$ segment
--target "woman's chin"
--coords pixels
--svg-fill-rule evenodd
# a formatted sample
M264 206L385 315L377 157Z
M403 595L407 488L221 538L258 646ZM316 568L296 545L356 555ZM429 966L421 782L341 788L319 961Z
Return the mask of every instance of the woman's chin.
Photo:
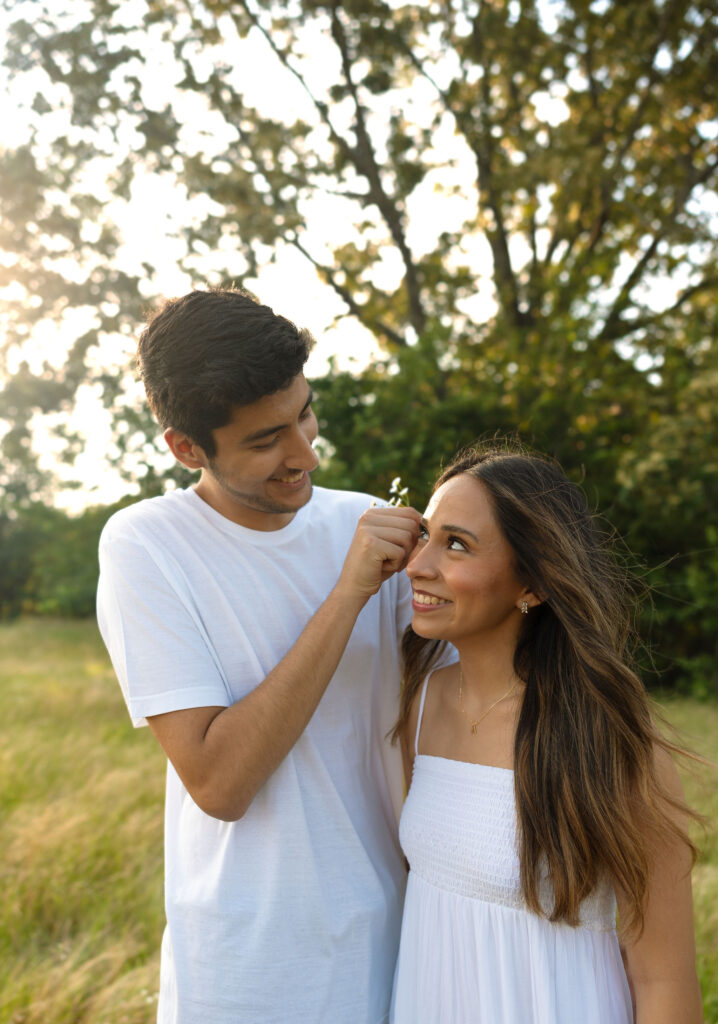
M428 639L444 639L439 628L432 628L432 624L426 621L425 616L415 616L412 620L411 626L414 633L423 638Z

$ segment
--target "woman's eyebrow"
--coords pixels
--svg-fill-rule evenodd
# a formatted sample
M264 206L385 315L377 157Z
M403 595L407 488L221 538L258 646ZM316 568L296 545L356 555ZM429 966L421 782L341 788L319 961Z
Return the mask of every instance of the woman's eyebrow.
M471 531L461 526L450 524L445 524L441 526L441 530L445 532L456 533L465 535L471 537L474 541L478 542L478 537Z
M471 538L478 543L479 539L472 531L460 526L452 524L443 524L440 528L443 532L462 534ZM423 516L420 520L420 526L428 530L428 522Z

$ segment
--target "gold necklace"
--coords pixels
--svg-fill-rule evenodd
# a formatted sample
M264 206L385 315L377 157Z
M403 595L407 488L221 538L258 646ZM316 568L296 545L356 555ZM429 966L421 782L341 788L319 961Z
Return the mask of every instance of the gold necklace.
M520 680L515 680L511 687L501 696L490 705L488 709L481 714L477 719L471 719L463 706L463 691L462 687L463 679L463 674L461 666L459 668L459 679L458 702L459 710L470 723L472 734L476 734L479 725L488 714L501 702L510 696L519 684Z

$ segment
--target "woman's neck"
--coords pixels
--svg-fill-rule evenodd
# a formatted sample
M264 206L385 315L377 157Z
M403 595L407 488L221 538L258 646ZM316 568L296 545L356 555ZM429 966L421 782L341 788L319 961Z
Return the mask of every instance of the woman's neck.
M499 697L518 680L514 668L515 645L498 645L484 646L475 643L467 644L463 643L456 645L460 658L463 691L466 696L487 704Z

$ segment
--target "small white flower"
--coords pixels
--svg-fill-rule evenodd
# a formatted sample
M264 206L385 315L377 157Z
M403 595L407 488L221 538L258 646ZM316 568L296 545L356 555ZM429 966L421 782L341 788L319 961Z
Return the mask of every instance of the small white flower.
M402 487L401 477L397 476L392 481L389 492L391 496L388 502L389 506L399 507L400 506L408 506L409 503L407 497L409 491L408 487Z

